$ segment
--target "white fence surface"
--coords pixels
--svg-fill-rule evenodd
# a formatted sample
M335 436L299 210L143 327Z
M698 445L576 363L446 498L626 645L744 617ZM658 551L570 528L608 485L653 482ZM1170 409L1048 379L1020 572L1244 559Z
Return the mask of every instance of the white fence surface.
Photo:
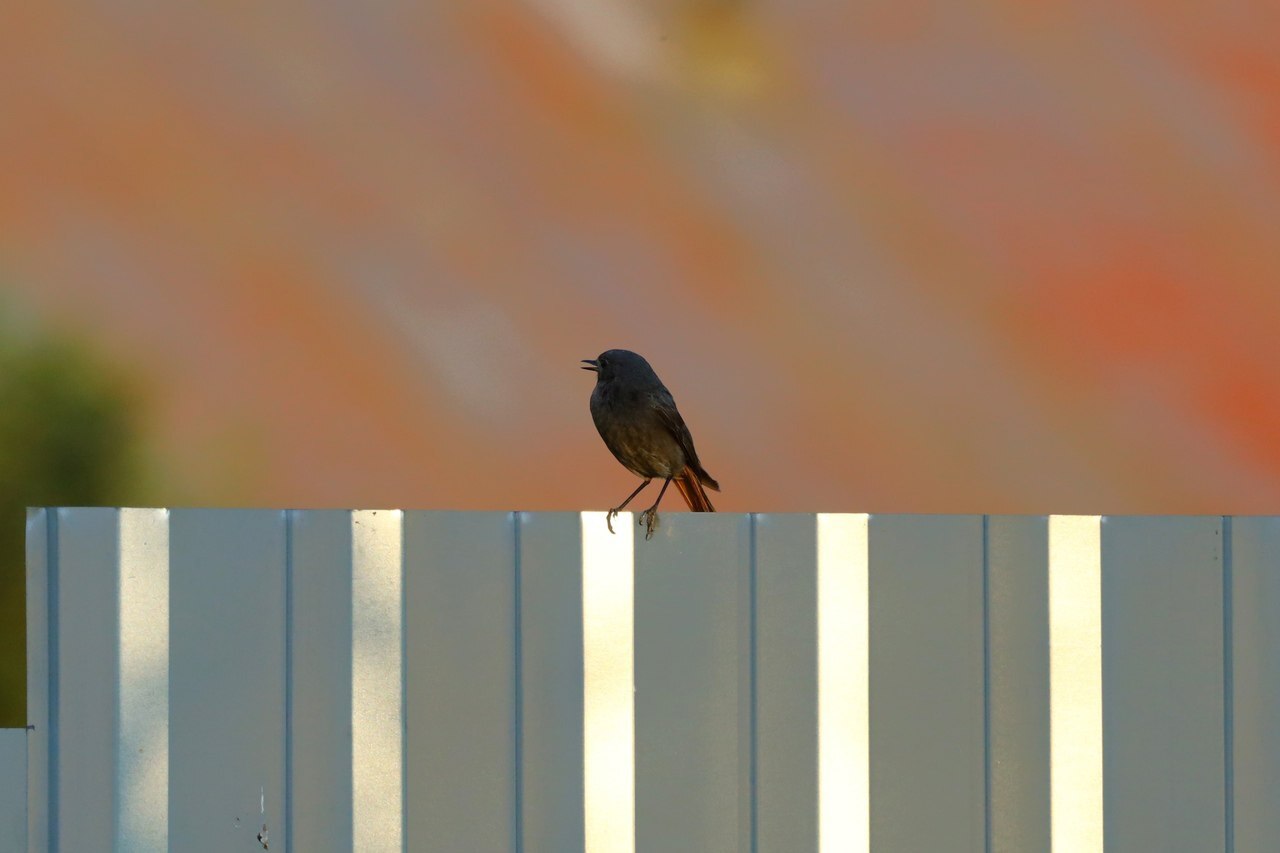
M1270 853L1280 850L1280 518L667 514L650 542L624 513L607 533L603 514L48 508L28 514L29 729L0 732L0 849L39 851L353 851L739 853L988 851Z

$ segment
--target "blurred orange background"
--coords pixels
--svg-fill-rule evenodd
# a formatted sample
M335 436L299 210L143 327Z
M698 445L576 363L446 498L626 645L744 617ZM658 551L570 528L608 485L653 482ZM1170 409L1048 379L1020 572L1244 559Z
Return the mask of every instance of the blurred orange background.
M19 4L0 29L0 279L22 317L81 337L136 378L145 396L151 503L546 510L611 507L636 485L599 442L586 407L594 378L577 363L613 346L641 351L674 393L727 511L1280 512L1280 6L1257 3L861 3L569 0L458 4L280 2L225 4Z

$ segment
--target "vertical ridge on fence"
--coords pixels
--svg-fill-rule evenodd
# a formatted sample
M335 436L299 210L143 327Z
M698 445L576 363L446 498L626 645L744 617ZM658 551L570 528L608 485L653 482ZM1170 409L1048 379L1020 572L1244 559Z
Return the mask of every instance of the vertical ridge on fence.
M744 824L748 839L747 850L751 853L759 853L759 806L760 800L759 757L760 743L758 657L759 617L759 596L757 540L757 517L750 514L747 518L748 525L747 544L748 555L746 604L748 623L746 627L746 665L742 668L748 694L745 703L747 710L747 768L745 782L748 793L746 797L748 814Z
M990 542L990 517L984 514L981 518L982 609L983 643L983 785L983 853L993 853L992 829L993 825L993 743L992 720L993 710L992 633L992 588Z
M294 821L294 761L296 753L294 746L295 724L294 688L296 683L294 670L295 658L293 642L295 637L294 540L296 510L284 510L284 641L285 645L284 664L284 793L281 822L284 834L291 848L294 844L293 827Z
M525 767L526 763L525 742L525 729L524 638L523 587L521 541L521 526L518 514L512 513L510 518L511 538L511 573L513 593L512 615L513 619L512 637L513 643L512 689L513 697L513 744L514 770L512 777L514 807L512 816L513 828L513 850L524 853Z
M1234 699L1234 657L1233 636L1234 627L1233 600L1233 549L1233 521L1228 515L1220 519L1221 529L1222 603L1223 743L1224 778L1223 797L1224 819L1224 850L1233 853L1236 849L1234 834L1235 811L1234 806L1234 726L1235 722Z
M1019 853L1050 849L1050 733L1048 546L1048 520L1042 516L993 516L986 518L987 638L988 844L991 853ZM1069 848L1075 853L1086 853L1082 848Z
M1103 651L1105 798L1105 839L1107 852L1221 849L1225 835L1223 729L1223 617L1220 517L1175 518L1109 517L1102 524Z
M1230 642L1232 671L1231 688L1232 809L1233 813L1234 853L1265 853L1273 850L1280 835L1280 810L1277 806L1277 793L1280 789L1280 517L1238 517L1231 520Z
M52 831L54 798L50 761L55 736L50 694L53 672L52 648L54 643L50 594L51 579L56 570L56 553L53 542L56 511L49 509L29 509L26 523L26 639L27 649L27 720L30 727L27 737L27 829L28 849L34 853L53 849Z

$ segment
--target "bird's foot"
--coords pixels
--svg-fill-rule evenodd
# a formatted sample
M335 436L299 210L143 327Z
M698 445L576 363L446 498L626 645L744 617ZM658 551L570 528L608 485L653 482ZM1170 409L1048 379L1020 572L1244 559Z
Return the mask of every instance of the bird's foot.
M606 515L606 522L608 530L612 534L615 532L612 527L612 518L619 514L619 509L615 508L614 509L610 509Z
M643 525L646 529L645 539L648 540L652 538L654 531L658 525L658 514L656 507L645 510L641 513L638 519L638 524Z

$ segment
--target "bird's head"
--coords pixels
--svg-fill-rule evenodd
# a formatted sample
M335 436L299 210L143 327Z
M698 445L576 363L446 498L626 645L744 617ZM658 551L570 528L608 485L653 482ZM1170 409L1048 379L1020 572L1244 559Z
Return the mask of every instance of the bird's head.
M612 349L602 353L595 359L583 360L583 369L597 372L599 382L607 382L621 375L625 375L639 379L656 378L648 362L638 354L625 349Z

